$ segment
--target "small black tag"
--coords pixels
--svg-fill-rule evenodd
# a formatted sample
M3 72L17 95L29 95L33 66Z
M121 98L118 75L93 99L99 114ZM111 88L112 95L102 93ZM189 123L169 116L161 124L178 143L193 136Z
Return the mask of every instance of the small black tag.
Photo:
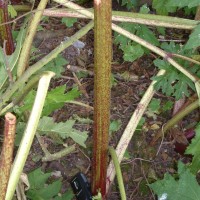
M77 200L92 200L92 198L90 186L89 181L88 183L87 179L83 173L79 173L75 175L73 179L72 179L70 183Z

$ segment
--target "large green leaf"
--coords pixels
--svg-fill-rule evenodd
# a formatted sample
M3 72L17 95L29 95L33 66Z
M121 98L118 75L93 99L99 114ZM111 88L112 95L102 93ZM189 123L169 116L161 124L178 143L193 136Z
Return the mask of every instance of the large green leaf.
M55 73L57 78L58 77L59 77L64 70L64 67L67 63L68 65L68 62L62 55L58 54L57 57L45 65L40 71L40 72L43 71L51 71Z
M57 196L60 190L62 185L61 180L56 180L58 181L55 181L51 184L49 184L45 187L44 187L37 191L37 194L43 198L44 199L50 199L55 196Z
M57 109L58 109L64 106L64 104L68 101L74 100L76 98L80 95L80 93L77 88L73 88L73 89L66 93L65 94L66 87L67 86L63 85L55 88L48 92L47 97L46 96L44 107L42 112L42 116L47 116ZM23 113L23 112L28 110L29 112L31 109L35 98L36 92L37 91L32 90L26 97L24 100L24 105L18 108L17 107L18 114Z
M68 27L72 27L73 26L76 21L77 23L77 18L69 18L63 17L61 21L63 23Z
M168 4L169 0L153 0L152 6L156 11L157 14L164 15L168 15L168 13L172 13L176 11L176 7L169 5Z
M191 34L190 33L189 39L186 44L184 48L187 49L192 49L197 47L200 46L200 24L198 25L197 25Z
M180 72L175 68L167 62L163 60L157 59L155 60L154 61L154 65L158 67L159 69L163 69L167 72L163 75L154 77L152 79L157 81L154 85L155 89L157 90L161 89L163 93L167 95L168 96L174 96L177 100L181 98L182 98L183 94L187 96L189 96L189 88L193 89L191 90L195 90L195 88L193 83L190 79Z
M124 52L124 56L123 57L125 61L129 61L131 62L139 58L145 54L143 53L149 53L149 50L141 45L134 42L128 38L119 34L115 34L115 43L118 44L119 44L119 48ZM154 45L158 46L160 44L155 36L155 35L147 26L143 25L134 24L126 23L122 23L119 25L131 33L136 35L149 42Z
M84 147L86 147L85 142L88 136L86 131L81 132L81 131L78 130L73 128L74 124L75 124L75 120L69 120L65 122L63 122L55 123L51 117L42 117L44 118L40 119L39 124L37 130L40 134L44 135L45 134L55 134L59 135L62 139L68 138L68 137L72 138L75 142Z
M136 46L129 44L122 49L124 52L124 53L123 57L125 61L128 61L132 62L137 59L141 57L144 53L144 51L142 47L140 46L142 45L134 45Z
M183 163L179 162L178 165L178 169L179 179L175 181L175 178L168 174L165 174L164 178L163 180L159 180L154 183L149 185L152 190L157 194L159 199L164 198L168 200L200 200L200 187L197 182L196 177L185 167Z
M44 187L44 185L50 176L52 174L50 173L43 174L45 173L41 171L41 168L39 168L33 171L28 174L29 184L30 182L30 188L33 189L40 189L43 185Z
M49 184L46 183L51 174L52 173L43 173L40 168L39 168L28 174L29 184L30 182L30 188L27 193L27 197L32 200L43 200L52 199L52 198L57 196L61 188L61 180L54 181L53 183Z
M199 5L200 5L200 0L188 0L190 1L186 0L168 0L168 4L167 2L166 6L169 6L181 8L186 7L190 8L195 7Z
M185 154L188 154L193 155L193 159L191 164L190 166L191 170L193 173L197 173L200 169L200 147L199 149L200 145L200 124L198 124L197 128L195 130L196 134L194 138L191 143L186 150Z

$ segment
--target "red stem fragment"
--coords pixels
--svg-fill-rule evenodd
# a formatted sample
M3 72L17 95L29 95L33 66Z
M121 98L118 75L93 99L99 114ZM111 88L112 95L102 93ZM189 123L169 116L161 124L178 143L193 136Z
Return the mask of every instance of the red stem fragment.
M4 140L2 149L1 153L0 162L0 183L1 181L0 188L0 199L5 199L5 198L10 172L13 156L14 142L16 126L16 117L11 113L7 113L5 116L4 135Z
M0 25L0 43L2 47L5 40L7 41L6 44L6 53L7 55L11 55L14 51L14 44L11 30L11 26L10 24ZM8 6L7 2L9 1L1 0L0 1L0 24L5 23L9 21L8 12Z

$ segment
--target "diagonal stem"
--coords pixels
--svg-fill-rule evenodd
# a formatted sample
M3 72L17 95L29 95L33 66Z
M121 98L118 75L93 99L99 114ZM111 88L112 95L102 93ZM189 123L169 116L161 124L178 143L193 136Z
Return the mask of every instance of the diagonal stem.
M14 192L17 186L19 179L24 167L27 158L34 138L42 110L44 105L45 100L49 85L51 79L55 74L52 72L46 72L46 74L42 76L39 82L38 87L38 88L34 103L26 128L17 153L10 176L9 182L8 185L7 192L5 200L10 200L13 198Z
M159 55L165 59L172 65L180 71L194 82L194 83L198 81L199 79L199 78L192 74L183 67L176 62L176 61L172 59L168 53L157 47L139 37L135 35L112 23L112 29L117 32L140 44L148 49L149 49ZM54 0L55 2L60 3L60 4L76 11L77 12L82 14L92 19L94 18L94 14L90 11L68 0Z
M2 97L0 95L0 113L4 106L10 99L15 92L21 87L23 86L25 82L27 82L30 77L39 70L45 65L56 57L57 57L58 54L71 45L76 41L86 34L93 26L93 21L92 21L89 23L83 28L72 36L71 36L69 40L63 42L46 56L44 57L36 63L34 64L26 70L24 74L11 86L7 88L7 89Z
M25 40L23 44L22 51L21 49L21 54L19 60L17 70L17 76L20 77L24 72L27 67L28 67L30 55L32 43L37 30L37 28L43 13L43 11L45 8L47 4L48 0L41 0L38 6L37 11L32 18L29 26L27 32Z

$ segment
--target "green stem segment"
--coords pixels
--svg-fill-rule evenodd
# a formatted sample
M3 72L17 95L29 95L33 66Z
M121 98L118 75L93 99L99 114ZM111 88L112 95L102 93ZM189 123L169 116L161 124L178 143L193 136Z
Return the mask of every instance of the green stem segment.
M7 88L7 89L2 97L0 95L0 114L2 109L10 99L17 90L24 86L24 83L27 82L30 77L39 70L45 65L56 57L60 53L65 49L71 45L76 41L86 34L93 26L93 21L91 21L91 22L75 34L72 36L71 36L69 40L63 42L46 56L44 57L39 61L27 69L25 72L14 84Z
M198 25L198 21L180 18L174 17L157 15L149 14L145 14L129 12L116 11L112 11L112 21L121 22L128 22L133 23L142 24L160 27L164 27L182 29L186 29L190 30L194 28ZM45 9L43 15L47 16L56 17L63 17L82 18L91 18L87 15L84 15L74 10L68 9ZM93 9L89 9L87 10L93 13Z
M45 100L49 85L51 79L55 74L52 72L46 72L46 74L42 76L39 82L38 88L36 96L32 110L22 139L16 156L10 176L9 182L8 185L7 192L5 200L10 200L12 199L18 182L21 174L23 170L24 166L30 150L35 134L39 121L41 115Z
M99 188L103 198L105 198L106 188L106 179L107 161L109 129L110 116L110 112L111 82L111 59L112 55L111 50L112 44L111 37L112 39L111 30L111 0L94 0L94 55L95 73L94 82L94 120L93 153L92 176L92 191L93 195L97 195Z
M124 185L121 171L119 162L115 151L113 147L109 147L109 151L113 161L115 168L117 178L119 186L120 193L121 197L121 200L126 200L126 195Z
M35 36L37 29L39 23L43 13L43 11L45 8L48 1L49 0L41 0L38 6L37 11L34 15L31 21L28 29L27 32L26 38L23 44L22 51L21 49L21 54L19 60L17 71L17 76L20 77L24 72L27 67L28 67L30 54L31 50L31 48L34 36Z
M171 118L164 126L162 130L158 132L154 138L151 143L151 145L154 145L157 140L161 137L162 137L164 133L176 124L182 119L194 110L198 108L199 106L199 100L197 100L193 102L189 105L183 109Z

